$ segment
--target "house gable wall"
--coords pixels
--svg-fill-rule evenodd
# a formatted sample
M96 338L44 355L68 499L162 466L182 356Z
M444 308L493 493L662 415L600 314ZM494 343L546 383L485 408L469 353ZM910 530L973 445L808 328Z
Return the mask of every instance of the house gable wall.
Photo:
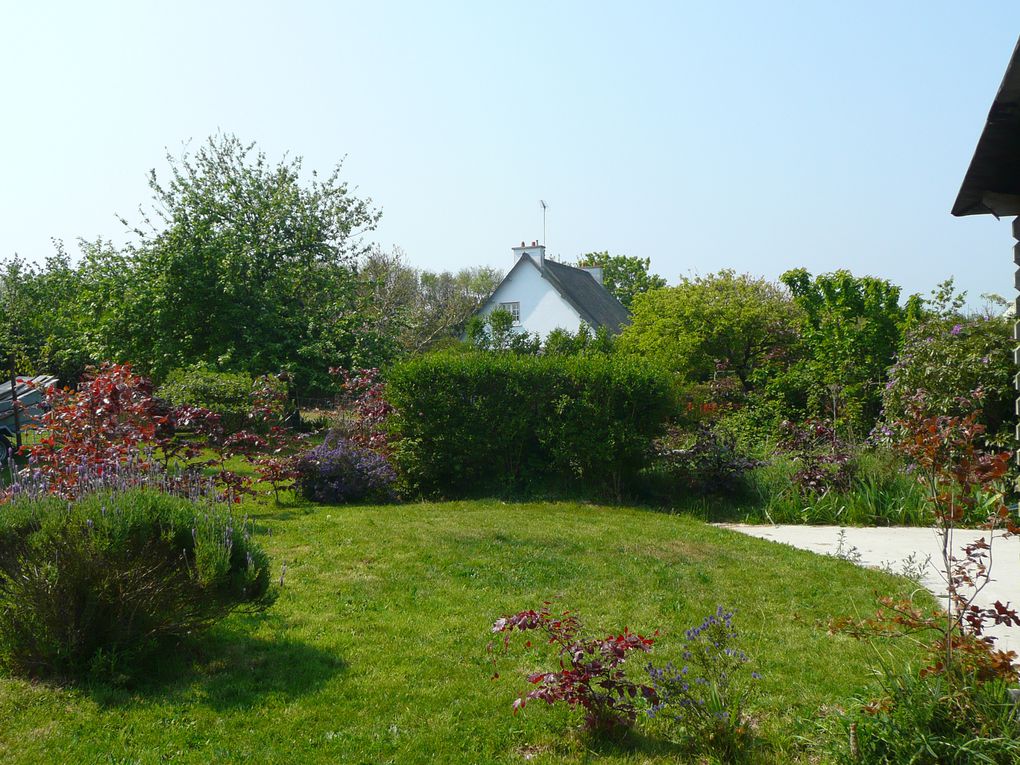
M584 322L577 312L541 274L532 260L526 256L520 261L499 286L479 312L482 317L497 309L500 303L520 302L520 326L515 329L539 334L543 339L554 329L560 328L575 332Z

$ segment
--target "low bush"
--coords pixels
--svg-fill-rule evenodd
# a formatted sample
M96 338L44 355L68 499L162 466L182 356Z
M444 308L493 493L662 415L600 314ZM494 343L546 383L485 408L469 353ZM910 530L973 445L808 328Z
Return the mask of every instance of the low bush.
M648 708L648 715L665 734L688 749L716 753L730 763L747 753L752 738L747 713L748 704L753 700L760 674L748 670L750 659L737 645L738 636L733 624L733 613L719 606L716 612L705 619L700 625L685 631L682 655L685 663L678 669L671 663L659 668L651 663L647 667L656 699Z
M191 635L205 628L240 606L264 607L271 601L269 559L252 540L248 528L219 505L195 503L152 491L132 490L123 492L91 494L70 503L54 497L13 501L0 513L0 662L15 672L31 676L79 677L91 673L130 673L134 661L166 641Z
M693 443L687 443L683 434L674 431L656 442L656 460L646 473L645 484L656 498L665 500L683 493L718 496L738 496L748 493L750 473L764 463L741 453L733 440L706 425L698 429Z
M393 498L396 473L385 457L367 448L330 433L322 443L299 456L295 462L298 489L305 499L330 504L364 501L385 501Z
M637 713L636 702L641 698L653 702L656 695L650 685L635 683L627 678L623 666L629 653L633 651L647 652L651 650L654 640L626 630L621 634L598 638L586 636L580 620L572 613L552 614L547 602L540 611L529 610L502 617L492 626L492 632L503 635L503 652L508 651L513 632L537 631L543 642L555 647L560 670L548 672L539 671L529 675L528 680L535 688L512 702L514 714L532 700L539 700L551 705L558 702L584 709L584 727L591 732L614 732L633 726Z
M510 491L571 488L620 496L650 459L653 439L659 435L676 406L672 378L643 361L596 355L573 357L529 357L504 352L468 355L433 354L401 364L390 371L386 396L394 407L391 423L395 437L394 456L412 489L426 495L460 496L504 493Z
M749 482L758 499L748 519L751 522L824 524L828 525L917 526L929 524L932 518L924 493L903 457L884 447L859 448L852 454L851 477L845 490L830 490L818 492L805 492L798 487L795 477L803 468L803 464L787 455L775 455L770 462L750 472Z
M792 477L793 485L804 495L818 495L832 490L847 491L854 476L853 470L852 451L849 445L838 436L833 424L820 420L807 420L801 423L785 421L781 425L778 446L798 466Z

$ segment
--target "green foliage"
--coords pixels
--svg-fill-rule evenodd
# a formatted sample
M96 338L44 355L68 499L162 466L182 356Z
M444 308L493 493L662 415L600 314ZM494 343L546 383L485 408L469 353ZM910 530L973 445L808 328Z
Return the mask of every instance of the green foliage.
M591 491L608 491L617 496L646 462L653 437L658 435L674 407L674 392L669 377L647 363L602 356L534 357L511 354L431 355L400 364L389 373L387 397L396 410L392 420L398 440L393 455L414 490L427 495L463 496L526 489L575 486Z
M981 682L965 676L954 677L938 674L919 677L911 669L893 670L886 668L882 677L884 703L865 705L842 719L845 746L839 753L841 762L881 765L899 765L904 762L919 765L944 765L948 763L980 763L1008 765L1020 761L1020 725L1016 717L1016 708L1003 681Z
M635 297L632 309L632 323L625 328L619 340L619 351L652 359L696 382L711 379L720 366L735 373L746 387L751 387L757 375L791 353L796 343L800 314L783 288L765 280L724 270L708 276L682 279L678 286L651 291Z
M869 431L879 413L882 387L888 367L892 364L905 328L921 316L921 300L912 295L903 306L899 303L900 289L886 280L873 277L857 277L844 270L812 277L805 269L794 269L782 275L781 280L790 290L801 313L801 333L804 357L774 384L774 390L781 392L787 404L798 404L805 415L828 418L858 434Z
M630 308L636 295L666 286L666 280L656 274L649 273L650 259L624 255L611 255L606 251L586 253L579 258L576 265L580 267L601 267L603 271L603 284L625 307Z
M168 158L171 168L169 182L161 183L154 170L150 175L154 211L145 228L135 228L141 242L131 251L131 276L136 298L146 309L133 328L141 335L130 356L160 379L172 368L203 362L257 375L289 368L302 386L327 386L329 365L370 366L389 355L388 338L364 335L365 319L353 266L360 251L355 236L374 227L380 216L367 201L355 198L339 177L339 166L327 177L302 183L300 158L272 165L263 153L229 135L210 138L192 154Z
M5 362L13 354L19 374L54 374L65 384L74 385L93 357L89 334L96 328L81 309L92 293L93 284L84 284L79 270L75 269L61 244L57 242L57 253L48 257L41 268L16 257L3 263L0 278L0 313L5 319L0 325L0 356Z
M852 457L850 486L844 491L833 490L803 495L794 484L794 477L802 468L800 463L788 457L775 456L766 464L751 473L751 482L759 499L746 518L747 522L786 524L814 524L860 526L923 526L931 523L932 516L923 491L914 477L907 472L905 461L891 450L878 448L858 451Z
M359 270L359 278L363 283L369 299L370 324L377 334L394 337L400 350L409 353L423 352L458 338L463 334L468 320L502 280L503 273L490 267L471 267L455 272L433 272L413 268L405 263L403 253L398 247L387 253L374 246L363 260Z
M604 327L598 328L594 333L585 325L581 325L575 334L563 328L554 329L546 336L543 346L544 353L553 356L571 356L597 354L607 355L614 352L616 338Z
M220 415L224 432L230 434L242 429L247 425L252 406L253 379L246 373L220 372L201 367L171 370L158 390L158 395L176 406L187 405L202 407Z
M473 316L467 323L466 333L469 344L482 351L508 352L521 355L536 355L542 346L539 334L515 329L512 315L506 309L498 308L485 316Z
M961 319L950 316L927 319L908 332L883 392L883 420L888 427L906 415L908 405L919 405L924 414L930 416L967 414L975 407L970 393L981 390L980 420L991 438L1003 442L1010 437L1014 415L1014 376L1012 328L1006 318Z
M81 676L90 672L130 671L132 660L169 639L182 638L212 624L240 605L262 606L270 602L269 559L250 538L250 530L223 509L147 491L133 490L120 493L91 495L71 504L56 498L14 501L0 515L0 662L16 672L31 675Z

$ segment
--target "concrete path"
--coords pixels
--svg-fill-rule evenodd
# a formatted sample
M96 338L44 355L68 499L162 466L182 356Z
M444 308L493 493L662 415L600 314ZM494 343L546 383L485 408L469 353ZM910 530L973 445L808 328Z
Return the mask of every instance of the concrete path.
M890 569L895 573L904 573L917 580L938 597L945 599L945 584L936 567L942 560L941 540L932 528L868 528L792 525L766 526L738 524L719 524L721 527L821 554L838 555L863 566ZM986 607L998 600L1020 610L1020 538L1003 539L996 535L993 545L992 579L978 597L977 604ZM1000 628L989 630L998 638L997 647L1020 652L1020 628ZM989 531L957 530L954 536L954 547L958 556L962 556L962 547L969 542L988 535ZM931 561L918 578L918 571L929 556Z

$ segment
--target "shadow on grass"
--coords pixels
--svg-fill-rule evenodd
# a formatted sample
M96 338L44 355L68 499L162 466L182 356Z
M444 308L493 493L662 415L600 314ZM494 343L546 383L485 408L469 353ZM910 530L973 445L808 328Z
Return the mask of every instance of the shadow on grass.
M608 756L625 757L632 754L655 755L680 755L683 750L675 745L658 737L646 734L636 728L631 728L625 731L613 734L599 733L590 733L584 736L584 746L589 752L601 756Z
M339 656L294 640L257 638L235 629L220 628L182 644L161 649L128 681L121 684L92 682L83 689L99 706L110 707L151 702L166 702L174 704L199 703L220 710L255 706L268 697L294 698L316 691L331 679L346 670L346 664Z
M666 757L678 762L705 763L730 763L734 765L760 765L777 762L774 752L767 746L766 742L755 739L746 741L744 747L736 753L724 753L714 752L710 749L702 750L679 744L654 735L645 733L636 728L632 728L621 734L611 735L589 734L584 741L585 748L592 754L599 756L626 757L634 755Z

